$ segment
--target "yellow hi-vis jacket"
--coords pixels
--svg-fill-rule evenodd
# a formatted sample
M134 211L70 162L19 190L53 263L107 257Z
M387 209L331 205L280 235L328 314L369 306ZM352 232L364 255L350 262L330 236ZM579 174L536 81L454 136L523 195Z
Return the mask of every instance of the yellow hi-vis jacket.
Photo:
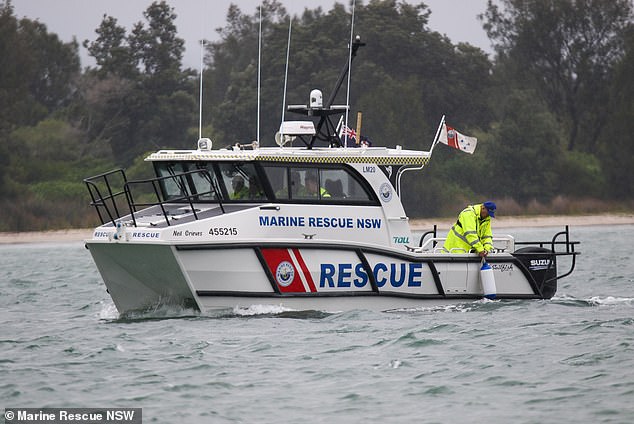
M443 252L460 253L471 252L475 252L479 253L485 250L490 251L493 249L491 224L491 218L487 217L483 219L479 218L482 204L468 206L460 213L457 221L449 231L443 247Z

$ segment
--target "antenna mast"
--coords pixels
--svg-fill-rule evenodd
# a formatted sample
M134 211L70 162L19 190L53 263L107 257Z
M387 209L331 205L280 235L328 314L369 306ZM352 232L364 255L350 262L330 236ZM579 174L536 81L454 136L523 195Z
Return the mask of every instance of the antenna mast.
M350 88L351 72L350 72L352 60L353 41L354 23L355 10L356 0L353 0L352 6L351 25L350 37L349 48L348 69L347 82L346 105L345 118L345 124L348 128L348 121L350 105ZM348 133L346 130L344 137L344 147L347 147L348 141Z
M289 26L287 46L286 61L285 72L284 85L283 100L281 116L281 121L283 124L284 120L287 88L288 70L289 63L290 47L291 39L292 21L292 17L289 16Z
M201 42L200 68L200 76L199 99L199 139L203 138L202 137L202 130L203 108L203 69L204 47L204 39L202 39Z
M256 139L259 146L260 140L260 104L261 82L261 56L262 34L262 3L260 3L259 12L259 28L258 51L258 73L257 86L258 84L257 93L257 128Z

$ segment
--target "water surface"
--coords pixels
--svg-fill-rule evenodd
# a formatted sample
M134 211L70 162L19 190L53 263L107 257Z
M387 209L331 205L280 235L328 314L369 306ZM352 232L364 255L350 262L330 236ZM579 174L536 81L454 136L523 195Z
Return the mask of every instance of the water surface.
M380 423L479 423L634 423L634 266L629 256L634 225L608 227L572 227L572 237L582 241L576 272L561 281L556 297L548 301L479 301L450 306L378 313L361 310L343 313L297 312L256 305L219 317L201 315L189 310L161 310L119 318L87 250L82 243L6 245L0 247L0 407L143 407L144 422L175 423ZM508 230L519 240L549 237L560 228Z

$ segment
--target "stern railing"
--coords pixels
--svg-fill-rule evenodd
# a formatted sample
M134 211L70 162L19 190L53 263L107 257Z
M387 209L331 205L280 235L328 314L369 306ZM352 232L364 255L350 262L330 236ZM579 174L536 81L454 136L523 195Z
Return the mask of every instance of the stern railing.
M576 245L581 243L578 241L570 241L569 225L566 225L563 231L561 231L555 234L550 241L532 241L516 242L515 245L530 246L538 246L542 248L550 248L550 256L554 258L558 256L570 256L571 258L569 269L564 273L548 280L547 282L563 278L569 275L574 271L576 264L576 256L582 253L575 250ZM524 256L543 256L543 254L535 253L520 253ZM565 250L557 250L557 247L565 246ZM550 260L549 269L553 266L554 261ZM563 236L565 240L558 240Z
M515 241L512 236L508 236L494 237L493 240L495 253L508 252L515 255L540 257L544 257L544 252L524 252L516 253L516 246L522 246L527 247L532 246L551 249L548 255L553 259L558 256L571 257L570 266L567 271L548 280L546 282L560 279L569 275L574 271L576 264L576 256L581 254L574 249L580 242L570 240L569 226L567 224L564 230L555 234L550 241ZM446 238L437 236L437 226L434 224L434 228L422 234L417 248L413 247L407 247L408 251L419 253L426 252L441 253L443 249L435 247L439 244L443 244ZM551 260L548 268L554 267L555 261ZM505 247L498 247L504 242ZM454 253L468 253L463 251Z

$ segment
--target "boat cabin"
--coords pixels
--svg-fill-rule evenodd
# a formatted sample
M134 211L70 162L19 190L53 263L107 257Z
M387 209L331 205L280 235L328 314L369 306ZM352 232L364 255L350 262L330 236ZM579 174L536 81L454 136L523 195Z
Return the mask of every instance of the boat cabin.
M217 203L219 200L227 204L238 203L267 203L328 204L378 206L379 200L371 186L354 168L342 163L316 163L260 161L255 160L181 161L154 161L155 172L160 179L161 198L178 202L187 202L187 196L191 194L197 203ZM174 176L180 174L187 175L182 185Z

